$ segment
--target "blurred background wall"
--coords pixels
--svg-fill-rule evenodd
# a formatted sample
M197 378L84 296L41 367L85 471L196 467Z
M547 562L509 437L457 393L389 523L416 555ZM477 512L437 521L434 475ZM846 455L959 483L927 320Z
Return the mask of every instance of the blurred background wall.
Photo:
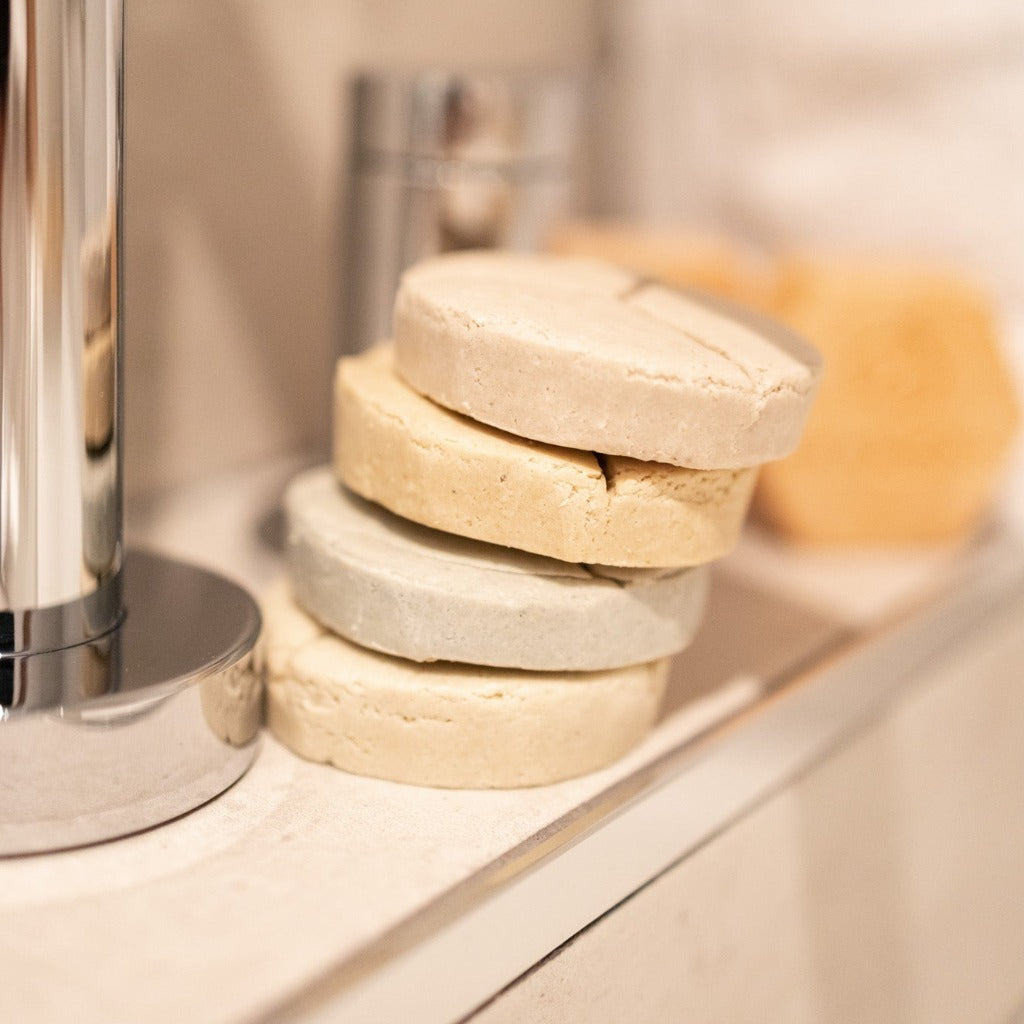
M349 115L346 83L356 70L375 67L588 67L596 38L591 0L262 0L205 0L201 3L130 0L126 5L126 485L130 495L327 443L330 382L339 318L339 211L345 207Z
M134 494L327 442L330 376L339 319L339 216L347 191L348 79L359 68L388 66L569 67L590 72L593 131L580 185L580 206L596 214L625 216L661 228L710 228L764 247L836 247L931 256L973 272L999 293L1024 368L1024 193L1024 7L1012 0L920 0L865 6L802 0L770 7L747 0L724 5L694 0L267 0L213 0L199 4L133 0L127 4L127 482Z
M754 0L737 0L725 6L701 0L602 0L599 6L606 42L601 106L608 137L619 141L600 150L595 200L599 209L656 224L707 224L770 247L813 246L931 256L976 272L1016 306L1024 303L1024 191L1018 183L1024 160L1024 6L1014 0L902 0L898 3L843 4L830 0L798 0L769 6Z

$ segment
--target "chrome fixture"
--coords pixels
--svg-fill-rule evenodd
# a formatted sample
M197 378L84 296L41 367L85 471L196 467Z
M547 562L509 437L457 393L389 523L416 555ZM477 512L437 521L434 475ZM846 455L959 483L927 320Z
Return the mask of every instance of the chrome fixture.
M259 630L259 612L244 590L203 571L153 556L122 552L122 536L122 0L5 0L0 9L3 60L0 138L0 854L31 852L108 838L164 821L208 800L236 780L254 757L259 697L246 659Z
M391 308L401 272L419 259L445 251L472 248L537 249L570 202L580 101L578 83L571 75L549 72L507 73L425 71L412 73L367 73L355 80L350 189L344 248L346 291L343 351L356 352L385 337L390 330Z

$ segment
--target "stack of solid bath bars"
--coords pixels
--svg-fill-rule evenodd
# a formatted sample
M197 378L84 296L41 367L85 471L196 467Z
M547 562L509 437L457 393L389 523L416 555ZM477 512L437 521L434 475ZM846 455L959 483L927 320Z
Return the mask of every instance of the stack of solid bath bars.
M405 273L395 304L394 341L340 362L335 380L335 465L301 474L287 490L288 578L265 602L264 656L270 730L296 753L352 772L427 786L512 787L550 783L605 766L635 745L654 722L666 683L669 657L688 646L703 615L709 562L729 552L738 538L760 464L784 456L795 448L817 387L821 364L814 350L779 324L714 300L673 291L609 265L586 261L496 253L473 253L434 258Z

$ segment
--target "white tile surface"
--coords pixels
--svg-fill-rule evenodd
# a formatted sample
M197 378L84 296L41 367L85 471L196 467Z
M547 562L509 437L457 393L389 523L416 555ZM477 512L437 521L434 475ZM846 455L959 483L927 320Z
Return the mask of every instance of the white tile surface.
M306 982L564 813L751 696L751 689L742 687L667 722L638 750L611 768L579 780L527 791L477 792L423 789L360 778L298 760L268 737L253 769L224 796L171 824L137 836L78 851L0 861L0 958L5 976L0 991L0 1020L64 1020L73 1008L78 1024L122 1020L215 1022L240 1020L299 990Z
M1005 621L977 636L885 720L587 930L473 1017L473 1024L643 1021L647 1024L761 1024L871 1024L1000 1022L1008 1019L1024 991L1024 826L1020 782L1024 771L1024 636Z

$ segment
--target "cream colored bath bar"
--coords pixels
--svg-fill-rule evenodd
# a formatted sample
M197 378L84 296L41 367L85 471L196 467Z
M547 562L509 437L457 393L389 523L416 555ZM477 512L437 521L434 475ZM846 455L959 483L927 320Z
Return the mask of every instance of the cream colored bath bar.
M598 673L552 674L480 668L448 663L421 665L368 651L330 634L297 607L283 586L265 600L261 655L266 671L268 724L273 734L294 752L310 760L329 763L350 772L418 785L465 788L506 788L541 785L593 771L621 757L643 737L655 719L666 686L667 660Z
M292 590L301 606L332 630L361 645L416 661L449 661L532 670L596 670L644 662L675 653L689 644L703 613L707 587L706 572L703 568L641 573L626 582L599 577L578 566L461 538L408 522L343 490L326 467L300 475L286 490L287 556Z
M341 360L336 373L334 467L338 476L350 489L404 517L438 529L567 561L638 567L670 567L701 564L721 557L735 547L750 501L757 470L695 470L561 448L528 441L451 412L413 391L393 371L393 348L385 344L355 358Z
M783 457L795 448L817 387L821 360L812 348L783 326L725 301L668 289L608 265L582 260L503 253L473 253L442 256L418 265L405 273L394 307L397 370L412 387L447 407L514 434L557 445L703 469L748 467Z

